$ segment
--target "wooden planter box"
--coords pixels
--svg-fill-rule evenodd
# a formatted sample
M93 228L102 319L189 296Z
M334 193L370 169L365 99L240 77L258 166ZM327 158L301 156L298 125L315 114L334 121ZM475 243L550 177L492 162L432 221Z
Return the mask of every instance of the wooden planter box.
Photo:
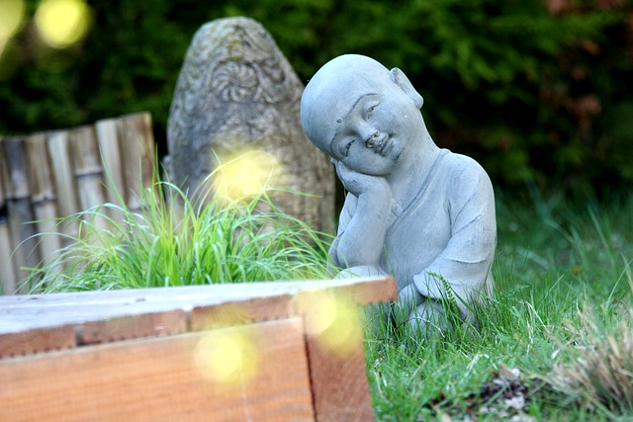
M287 421L372 421L373 417L367 379L358 306L395 300L397 293L395 281L387 277L370 279L258 283L97 292L0 297L0 408L3 421Z

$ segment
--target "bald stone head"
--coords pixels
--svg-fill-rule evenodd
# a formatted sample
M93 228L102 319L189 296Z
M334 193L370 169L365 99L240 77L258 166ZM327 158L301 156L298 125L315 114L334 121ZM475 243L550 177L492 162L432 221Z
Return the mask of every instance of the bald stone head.
M313 144L330 156L334 156L331 145L340 124L359 99L370 93L385 93L395 89L402 90L418 109L422 106L423 100L400 69L396 68L389 70L379 62L369 57L355 54L346 54L332 59L319 69L306 86L301 99L301 124L307 136Z

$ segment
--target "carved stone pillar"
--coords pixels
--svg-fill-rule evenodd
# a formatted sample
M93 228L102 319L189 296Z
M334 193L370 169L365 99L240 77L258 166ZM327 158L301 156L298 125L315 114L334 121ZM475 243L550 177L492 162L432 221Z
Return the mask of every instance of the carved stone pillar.
M300 124L299 109L303 85L269 33L255 20L240 17L214 20L202 26L196 33L188 50L180 73L170 111L167 136L169 155L166 166L172 182L184 188L191 196L196 189L200 190L205 180L221 161L233 158L239 153L257 151L268 157L272 156L277 164L275 175L268 183L284 189L311 194L306 196L275 192L271 196L276 205L285 212L310 224L316 229L331 233L334 219L334 178L333 169L326 156L315 148L305 136Z

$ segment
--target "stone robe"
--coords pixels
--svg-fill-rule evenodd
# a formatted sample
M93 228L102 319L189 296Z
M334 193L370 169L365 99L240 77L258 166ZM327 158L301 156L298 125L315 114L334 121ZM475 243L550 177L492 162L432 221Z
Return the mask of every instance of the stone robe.
M492 185L486 172L474 159L442 149L426 174L422 173L418 192L411 202L402 207L394 202L392 206L391 222L386 234L380 267L381 271L395 276L399 290L414 282L419 293L425 297L436 299L447 298L447 291L437 275L445 279L453 291L457 305L464 316L471 315L467 307L482 295L492 296L493 279L491 270L496 244L496 225L494 195ZM340 237L344 232L355 211L358 198L348 193L339 219L338 236L331 248L336 248ZM345 268L344 261L334 263Z

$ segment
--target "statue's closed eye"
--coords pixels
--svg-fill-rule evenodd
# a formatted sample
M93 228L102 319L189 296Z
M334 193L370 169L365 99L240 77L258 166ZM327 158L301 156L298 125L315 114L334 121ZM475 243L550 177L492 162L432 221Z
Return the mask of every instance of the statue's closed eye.
M375 103L367 109L366 114L366 119L370 117L377 107L378 107L379 103Z
M346 144L343 151L343 154L346 158L348 156L351 145L353 144L355 140L352 140Z

